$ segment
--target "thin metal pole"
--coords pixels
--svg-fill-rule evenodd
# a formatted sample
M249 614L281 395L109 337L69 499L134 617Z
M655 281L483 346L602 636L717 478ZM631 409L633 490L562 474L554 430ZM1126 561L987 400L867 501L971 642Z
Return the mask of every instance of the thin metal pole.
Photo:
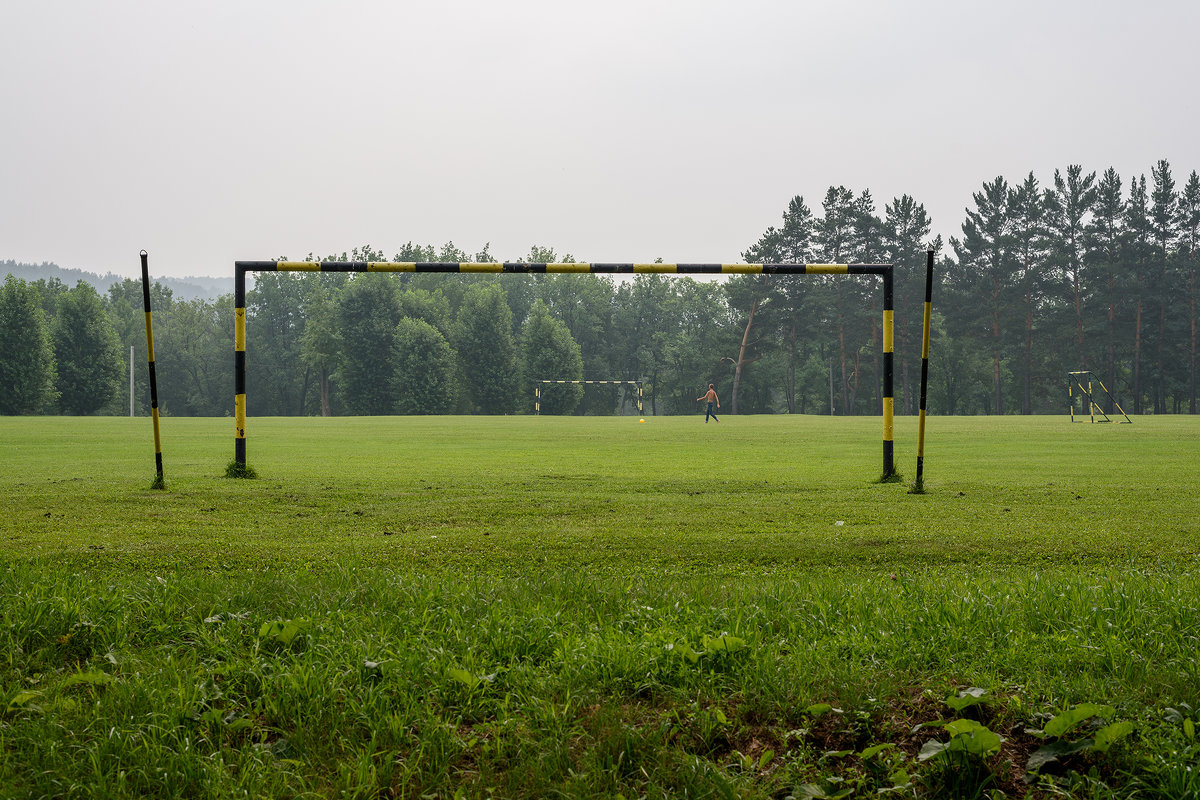
M156 468L156 478L155 485L161 487L164 479L159 422L159 417L151 312L150 290L148 268L148 253L143 249L140 253L148 358L149 379L151 396L151 413L153 422Z
M921 382L919 403L918 448L915 488L919 491L923 491L924 444L925 429L931 318L931 307L934 252L927 250L926 279L923 324Z
M134 371L134 346L131 344L129 359L129 380L130 416L131 418L135 416L134 394L135 390Z

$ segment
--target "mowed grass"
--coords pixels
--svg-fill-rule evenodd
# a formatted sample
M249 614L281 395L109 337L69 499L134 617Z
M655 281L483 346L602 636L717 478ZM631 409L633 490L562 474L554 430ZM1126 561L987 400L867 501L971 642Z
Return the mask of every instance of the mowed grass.
M1194 741L1200 690L1199 472L1200 419L1139 417L1133 425L1069 424L1065 418L929 418L924 495L908 494L915 467L915 419L897 419L895 456L904 481L881 484L880 420L733 416L705 426L700 418L443 418L250 419L248 449L256 481L222 477L233 450L232 420L162 420L167 491L153 491L153 442L148 419L0 418L1 557L0 796L157 797L295 796L714 797L941 796L1200 796L1200 746ZM1004 739L998 752L918 758L926 741L953 741L941 724L958 717L981 723ZM1108 706L1061 735L1036 736L1055 716L1086 703ZM1027 775L1027 757L1044 745L1060 746L1062 757ZM1126 724L1111 749L1089 745L1103 725ZM983 690L983 702L955 710L946 701L968 687Z
M874 566L888 571L950 565L1060 565L1184 559L1196 556L1199 420L1183 417L1142 418L1134 425L1069 424L1065 418L929 418L924 496L906 493L915 475L916 425L910 417L896 420L896 465L906 481L880 485L882 432L877 418L730 417L718 425L690 417L656 418L448 417L249 420L248 461L261 478L242 482L222 477L234 449L230 420L164 419L162 425L167 493L149 490L154 468L150 422L143 419L0 419L4 458L0 489L10 501L1 547L8 557L54 556L86 563L235 567L277 559L287 563L427 564L486 571L546 562L578 569L635 568L737 572L763 567Z

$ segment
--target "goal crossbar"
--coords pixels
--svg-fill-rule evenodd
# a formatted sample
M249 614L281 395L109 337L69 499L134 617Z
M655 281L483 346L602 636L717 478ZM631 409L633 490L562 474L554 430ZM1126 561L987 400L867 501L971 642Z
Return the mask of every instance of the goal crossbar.
M893 377L893 270L892 264L804 264L782 263L742 264L708 263L631 263L443 262L280 261L236 261L234 278L235 420L235 463L245 469L246 462L246 272L379 272L489 274L623 274L707 275L728 274L757 275L854 275L881 276L883 284L883 391L881 412L883 421L883 479L896 478L893 455L893 418L894 400Z

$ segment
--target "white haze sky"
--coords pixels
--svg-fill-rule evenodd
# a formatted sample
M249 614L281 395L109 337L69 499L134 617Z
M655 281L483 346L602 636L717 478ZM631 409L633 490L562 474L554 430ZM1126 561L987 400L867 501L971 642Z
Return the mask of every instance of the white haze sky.
M0 258L135 276L141 248L150 252L151 274L231 276L233 260L330 254L368 243L392 255L407 241L477 250L488 242L497 260L517 260L536 244L589 261L732 262L782 215L790 198L800 193L816 213L829 185L872 190L879 214L896 195L910 194L930 212L937 233L957 236L973 191L999 174L1014 182L1031 172L1046 186L1057 167L1116 168L1125 182L1166 157L1179 182L1200 165L1200 4L1194 0L1018 0L1007 2L860 0L628 1L207 0L5 0L0 12Z

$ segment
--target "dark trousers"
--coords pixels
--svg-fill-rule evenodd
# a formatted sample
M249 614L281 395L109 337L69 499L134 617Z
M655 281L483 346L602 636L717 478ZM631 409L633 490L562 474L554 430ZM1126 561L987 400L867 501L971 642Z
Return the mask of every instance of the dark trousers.
M719 420L714 412L714 405L711 401L707 405L705 422L707 423L710 416L715 421L719 421Z

